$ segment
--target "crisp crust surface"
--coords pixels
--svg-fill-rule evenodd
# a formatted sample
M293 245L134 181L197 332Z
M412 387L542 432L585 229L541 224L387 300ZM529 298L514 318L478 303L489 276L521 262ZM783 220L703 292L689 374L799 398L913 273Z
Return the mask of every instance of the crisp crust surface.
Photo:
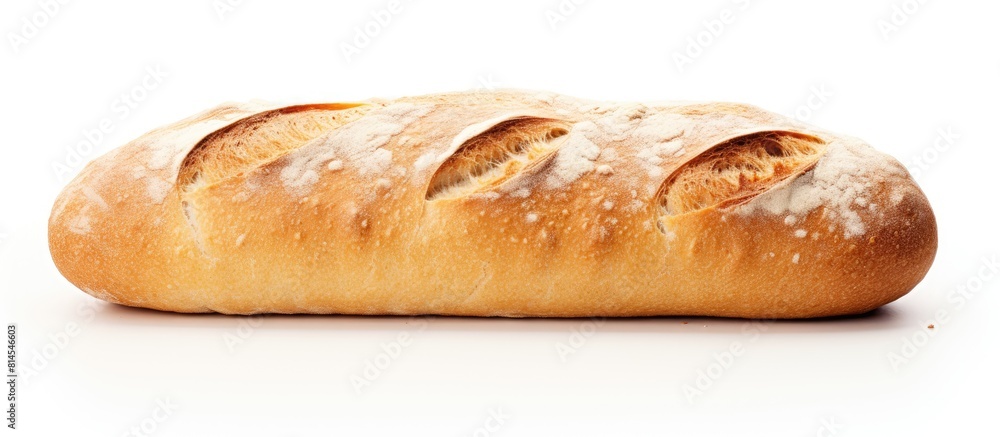
M436 95L345 104L322 104L280 108L263 105L226 105L147 134L89 164L56 200L49 224L51 256L64 276L87 293L118 304L181 312L264 313L431 314L486 316L611 316L694 315L765 318L798 318L863 313L909 293L929 269L937 247L936 221L925 197L900 163L851 137L833 134L748 105L716 103L623 104L587 101L553 94L505 91Z

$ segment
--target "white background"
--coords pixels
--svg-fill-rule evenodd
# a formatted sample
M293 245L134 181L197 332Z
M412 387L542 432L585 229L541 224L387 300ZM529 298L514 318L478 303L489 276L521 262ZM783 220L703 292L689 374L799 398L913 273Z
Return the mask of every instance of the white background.
M984 263L1000 250L996 220L1000 69L996 2L896 0L809 2L787 0L678 2L558 1L451 2L405 1L368 42L356 36L388 2L270 2L246 0L230 9L224 1L164 2L68 2L49 18L36 0L11 0L0 5L0 29L5 33L0 81L4 143L0 175L0 280L3 295L0 322L18 322L20 369L18 430L3 435L122 435L143 426L154 435L677 435L964 435L995 429L999 330L997 282ZM909 295L872 314L856 318L754 324L740 319L660 318L603 321L442 318L429 319L295 316L253 318L159 313L104 304L73 288L54 268L47 251L46 222L54 197L81 165L68 153L75 148L87 161L152 129L226 101L335 102L486 87L529 88L607 100L724 100L750 103L866 140L914 168L937 214L941 246L926 279ZM351 383L392 344L402 332L410 339L360 394ZM90 150L79 145L106 118L113 129ZM125 112L119 99L124 92L144 97ZM166 75L139 90L149 69ZM959 299L956 286L979 290ZM743 352L731 360L724 354L733 345ZM22 19L43 23L34 32ZM676 56L692 57L679 70ZM345 43L360 52L345 57ZM705 388L691 397L684 387Z

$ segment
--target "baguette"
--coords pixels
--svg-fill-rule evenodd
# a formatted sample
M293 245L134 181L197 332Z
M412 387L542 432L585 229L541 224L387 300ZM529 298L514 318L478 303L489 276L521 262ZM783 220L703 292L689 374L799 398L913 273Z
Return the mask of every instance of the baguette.
M927 200L901 163L854 138L830 133L749 105L725 103L620 104L588 101L547 93L504 91L445 94L361 102L288 106L227 104L146 134L90 163L56 199L49 223L49 245L55 265L70 282L96 298L123 305L186 313L215 312L230 314L287 313L541 317L693 315L756 318L804 318L864 313L897 299L915 287L929 269L937 248L936 222Z

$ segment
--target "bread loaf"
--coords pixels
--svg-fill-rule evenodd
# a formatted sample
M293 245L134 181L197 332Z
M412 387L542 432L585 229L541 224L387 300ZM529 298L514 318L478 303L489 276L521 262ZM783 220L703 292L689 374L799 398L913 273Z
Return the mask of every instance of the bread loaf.
M71 282L94 297L124 305L180 312L262 313L425 314L522 317L697 315L757 318L801 318L863 313L895 300L912 289L930 268L937 246L936 223L928 201L901 164L855 138L830 133L748 105L723 103L622 104L588 101L546 93L505 91L447 94L361 102L291 106L225 105L146 134L90 163L57 198L49 222L50 251L57 268Z

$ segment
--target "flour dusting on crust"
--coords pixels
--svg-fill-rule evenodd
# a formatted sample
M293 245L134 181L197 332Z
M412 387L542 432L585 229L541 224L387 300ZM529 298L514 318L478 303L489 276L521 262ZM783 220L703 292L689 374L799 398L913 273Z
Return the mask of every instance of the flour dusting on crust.
M594 143L590 138L597 135L597 126L592 122L586 121L575 124L567 136L566 142L561 146L554 160L552 172L546 180L546 187L551 188L562 188L576 180L586 173L595 170L595 162L601 153L601 148Z
M751 201L736 208L738 212L745 215L760 211L783 216L791 215L803 216L824 205L826 216L840 224L845 238L858 237L865 234L866 226L858 212L866 209L858 206L857 198L870 199L870 191L881 178L872 174L905 176L905 170L886 155L878 152L857 139L844 138L830 143L825 153L813 169L790 181L786 181ZM805 237L804 233L798 232L796 237Z
M174 186L177 172L188 153L207 135L253 113L269 109L267 104L227 104L190 118L193 122L181 128L160 130L150 133L151 138L143 139L138 153L145 158L139 166L134 166L131 170L133 179L145 180L147 197L153 204L161 204Z
M316 138L286 157L286 164L280 175L285 187L291 189L306 189L318 182L323 166L335 159L342 161L342 168L353 168L361 175L376 178L391 169L393 161L392 151L383 148L394 136L399 134L410 124L428 113L435 106L429 104L398 103L374 109L363 117L345 125L327 135Z

